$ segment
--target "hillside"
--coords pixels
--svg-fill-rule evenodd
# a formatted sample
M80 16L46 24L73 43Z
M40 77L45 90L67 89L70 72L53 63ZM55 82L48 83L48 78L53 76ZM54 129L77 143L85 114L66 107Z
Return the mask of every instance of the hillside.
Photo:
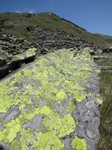
M35 40L36 35L36 31L40 28L49 29L56 29L65 32L70 35L80 38L96 45L104 49L109 47L109 43L110 45L112 43L112 39L111 41L98 35L92 34L88 32L84 29L67 20L56 15L52 13L46 13L34 14L22 13L20 14L16 13L12 13L6 12L8 13L4 13L0 14L0 27L2 27L7 31L12 34L18 35L22 37L31 42L39 42Z

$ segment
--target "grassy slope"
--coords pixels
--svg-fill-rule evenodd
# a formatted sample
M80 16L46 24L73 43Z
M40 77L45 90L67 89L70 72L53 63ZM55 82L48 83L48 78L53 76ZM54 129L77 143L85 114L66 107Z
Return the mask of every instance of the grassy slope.
M0 14L0 21L5 20L4 26L6 30L10 32L12 34L16 34L20 36L25 38L30 41L33 39L33 35L36 33L34 31L37 27L38 25L43 28L56 29L67 32L69 34L82 38L87 40L88 42L93 43L100 46L101 47L106 48L109 43L110 45L110 41L107 41L109 40L100 36L101 35L92 34L88 32L84 29L76 25L71 22L66 20L63 18L61 18L56 15L52 13L48 13L34 14L29 14L25 13L21 14L15 13L4 13ZM25 29L29 26L32 27L34 30L28 31Z

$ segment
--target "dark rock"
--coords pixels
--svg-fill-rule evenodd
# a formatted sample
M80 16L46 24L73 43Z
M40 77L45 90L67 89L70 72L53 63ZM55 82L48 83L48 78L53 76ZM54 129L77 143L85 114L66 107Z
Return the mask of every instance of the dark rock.
M79 47L83 47L81 48L87 47L87 46L91 48L97 52L96 47L94 44L88 43L88 41L80 38L75 37L72 35L68 35L67 33L60 31L56 29L43 29L39 27L40 28L36 28L35 32L36 32L35 34L34 41L39 43L43 49L44 48L55 50L63 48L68 48Z

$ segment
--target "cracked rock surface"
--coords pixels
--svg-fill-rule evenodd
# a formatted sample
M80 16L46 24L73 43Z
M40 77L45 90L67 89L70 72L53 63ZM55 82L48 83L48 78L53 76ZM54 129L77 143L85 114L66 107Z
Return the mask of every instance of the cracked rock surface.
M98 106L102 103L102 100L99 93L98 81L99 81L98 73L100 72L100 68L95 64L89 52L89 48L84 48L79 52L75 50L73 51L65 49L57 50L56 52L47 54L43 56L41 56L33 62L24 67L20 70L6 79L0 82L0 147L5 150L48 150L52 149L57 150L94 150L97 143L99 139L99 133L98 129L100 124L100 115L98 110Z

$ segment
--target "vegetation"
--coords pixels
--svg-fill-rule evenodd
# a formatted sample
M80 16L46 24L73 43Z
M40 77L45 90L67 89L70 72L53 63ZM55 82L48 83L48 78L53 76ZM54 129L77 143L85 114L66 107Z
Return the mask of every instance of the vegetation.
M103 99L103 104L101 105L99 111L100 109L101 118L100 135L101 137L96 149L99 150L111 150L112 148L112 71L106 70L108 71L101 71L100 75L100 79L99 86L101 95ZM95 61L98 65L103 66L112 66L112 60L108 59L104 59L104 61L99 61L101 62Z
M101 71L100 76L100 80L99 84L100 88L100 92L102 96L103 100L103 104L100 107L101 120L100 133L101 138L98 144L97 149L98 150L111 150L112 148L112 71L108 72L110 71Z

